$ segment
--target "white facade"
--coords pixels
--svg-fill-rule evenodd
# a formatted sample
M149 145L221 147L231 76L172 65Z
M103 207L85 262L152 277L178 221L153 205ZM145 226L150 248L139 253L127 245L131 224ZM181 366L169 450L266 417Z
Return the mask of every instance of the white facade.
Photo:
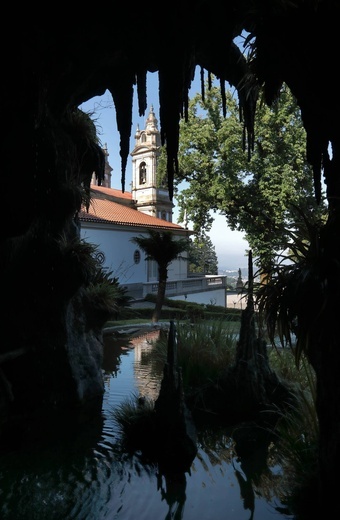
M92 197L89 212L82 211L80 218L81 227L80 232L81 239L97 246L97 254L103 268L117 278L122 286L126 287L129 295L136 299L142 299L148 294L157 292L158 267L155 261L146 261L146 255L131 239L140 235L147 236L149 228L162 232L171 231L174 239L189 237L192 232L187 229L172 222L173 204L170 200L168 190L164 187L157 186L156 172L160 149L160 135L157 125L157 121L151 108L146 124L145 130L136 132L136 144L132 155L132 194L124 194L110 187L112 169L107 163L108 151L104 149L106 162L104 186L98 187L93 179ZM226 300L226 277L218 276L193 278L188 276L187 252L183 252L180 258L173 261L168 268L168 274L166 296L206 304L212 303L225 306Z
M150 215L167 221L172 223L172 211L174 206L169 197L169 193L166 186L159 186L157 180L157 165L161 149L161 142L160 133L157 126L158 122L153 111L152 106L146 121L146 126L144 130L137 129L135 136L135 147L131 153L132 161L132 197L138 210Z
M113 276L119 278L119 282L124 285L129 284L156 282L158 278L157 266L155 262L146 261L146 255L138 246L131 241L132 238L141 235L146 235L147 231L137 227L128 227L104 224L87 223L82 225L81 232L81 238L92 244L98 245L98 252L102 254L102 266L107 270L112 272ZM187 261L183 259L176 259L170 265L168 269L168 281L187 279ZM186 257L185 252L182 257Z
M193 293L172 297L171 295L169 298L174 300L189 301L195 303L208 305L209 304L219 306L226 307L226 291L225 287L221 287L223 288L203 292Z

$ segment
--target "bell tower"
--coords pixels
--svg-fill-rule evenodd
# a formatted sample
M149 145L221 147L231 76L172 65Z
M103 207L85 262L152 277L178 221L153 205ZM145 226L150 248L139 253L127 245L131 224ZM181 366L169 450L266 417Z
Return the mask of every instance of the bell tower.
M162 186L157 186L157 166L161 148L161 139L157 124L158 123L153 110L153 106L151 106L149 114L146 120L145 130L140 130L138 126L135 135L135 147L131 153L132 161L132 197L138 210L144 213L172 222L172 211L174 204L170 201L168 189Z

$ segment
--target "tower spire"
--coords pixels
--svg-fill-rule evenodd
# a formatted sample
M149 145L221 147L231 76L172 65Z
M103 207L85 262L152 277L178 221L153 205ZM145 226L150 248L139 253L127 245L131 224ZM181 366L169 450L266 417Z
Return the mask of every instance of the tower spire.
M174 204L170 201L168 189L164 186L160 187L157 182L157 167L158 161L161 151L161 138L158 126L158 121L155 115L153 105L151 105L148 116L145 123L145 130L140 130L138 126L135 136L135 149L131 152L132 162L132 197L138 210L156 217L172 222L172 211Z

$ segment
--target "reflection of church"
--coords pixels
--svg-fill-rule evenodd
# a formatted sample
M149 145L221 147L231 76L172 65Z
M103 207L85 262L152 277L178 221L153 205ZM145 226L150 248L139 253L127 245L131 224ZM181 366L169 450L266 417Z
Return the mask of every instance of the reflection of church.
M161 333L160 330L153 330L129 339L129 343L133 348L134 361L133 365L135 382L139 395L154 401L158 398L162 378L162 374L159 370L159 374L150 363L143 363L142 359L143 355L149 353L157 339L159 338Z

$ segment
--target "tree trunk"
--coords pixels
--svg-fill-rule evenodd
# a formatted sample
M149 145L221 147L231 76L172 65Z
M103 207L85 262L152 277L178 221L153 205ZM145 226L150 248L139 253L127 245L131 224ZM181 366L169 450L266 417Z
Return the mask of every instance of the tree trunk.
M237 344L235 364L232 371L237 388L238 396L238 403L242 403L245 415L245 418L257 417L259 412L264 410L275 409L288 399L290 395L289 389L284 386L270 367L267 352L267 345L264 339L256 333L255 320L255 314L253 298L253 277L252 254L250 250L248 262L248 277L249 283L247 304L245 310L242 311L240 333L238 344ZM269 413L266 417L270 418Z
M317 412L319 423L319 457L318 466L319 472L318 477L319 501L320 513L326 514L325 518L337 518L340 514L340 504L337 495L339 491L340 477L339 479L340 457L340 346L338 340L338 344L328 352L325 352L325 345L318 345L322 352L321 361L321 365L316 372L317 378Z
M317 378L317 395L316 406L319 424L318 488L319 492L319 514L326 518L336 518L340 516L340 503L338 497L340 479L339 475L340 461L340 308L340 159L339 150L340 140L333 142L333 159L325 162L324 174L327 187L327 197L329 204L329 216L326 224L322 231L320 243L322 270L325 280L323 301L314 303L320 310L318 318L309 324L310 330L310 337L314 339L308 353Z
M170 320L170 328L168 337L167 360L164 367L162 380L159 395L155 403L155 409L161 449L159 455L160 468L164 470L189 471L197 452L196 437L196 429L190 411L186 405L183 386L181 367L178 366L177 359L177 336L174 322Z
M311 339L307 353L308 358L315 371L317 380L316 410L319 424L318 488L319 514L333 519L340 516L340 503L337 497L340 481L339 473L340 463L340 324L339 320L340 312L340 212L338 208L330 217L321 235L321 246L323 266L323 274L325 279L323 296L322 301L315 301L316 310L314 319L310 320L309 326L309 335Z
M152 317L152 323L158 323L163 305L165 297L167 277L167 267L159 267L158 272L159 275L158 280L158 288L155 306Z

